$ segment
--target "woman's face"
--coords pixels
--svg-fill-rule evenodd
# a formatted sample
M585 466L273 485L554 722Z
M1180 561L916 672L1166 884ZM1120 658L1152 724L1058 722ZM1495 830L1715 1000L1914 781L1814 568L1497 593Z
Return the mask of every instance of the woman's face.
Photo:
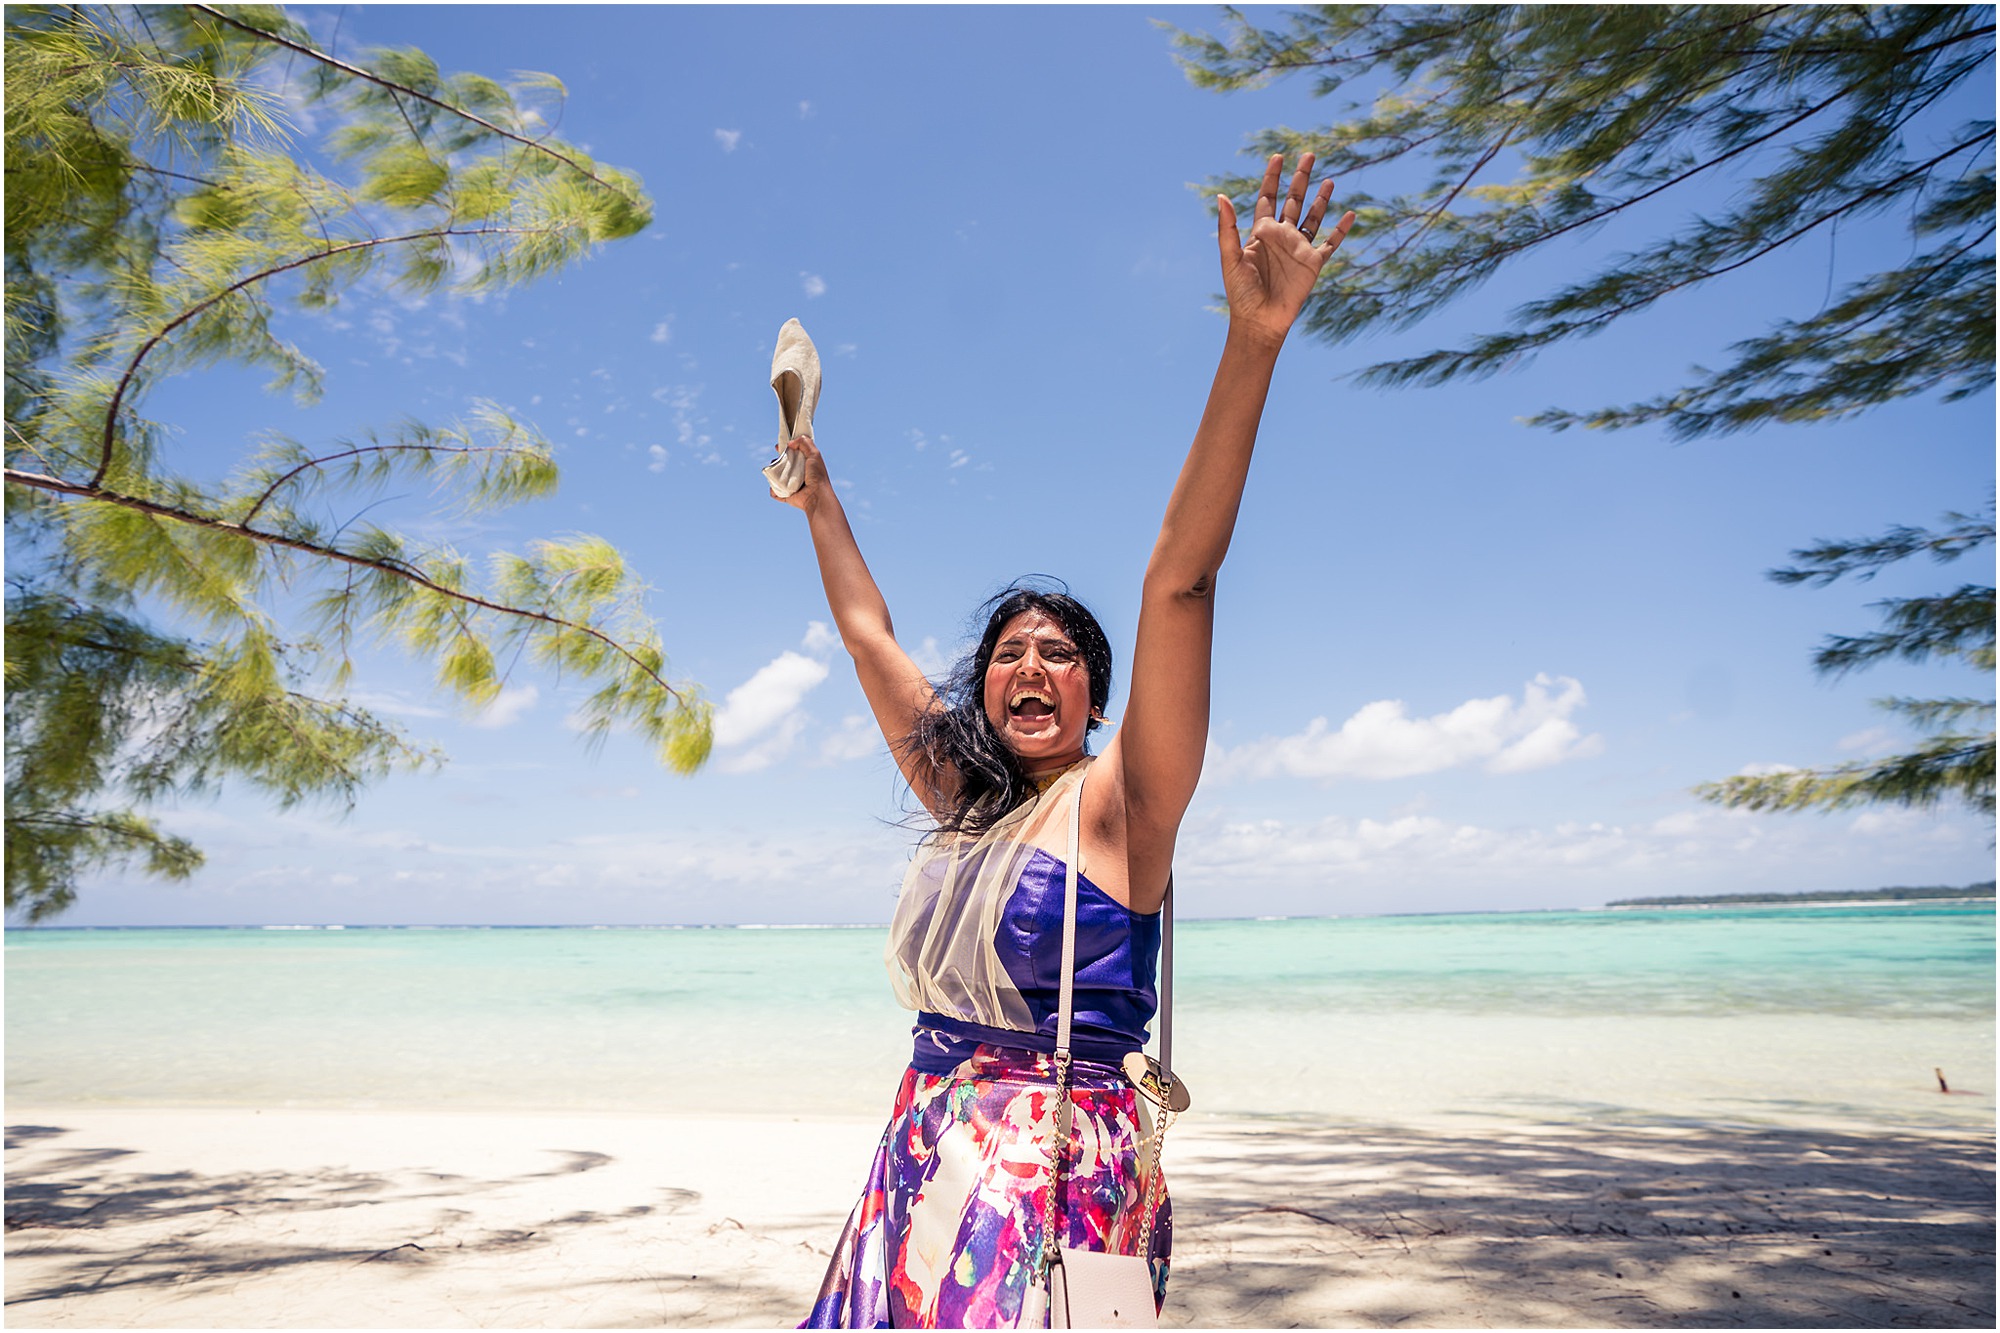
M1057 619L1038 609L1029 609L1011 618L1002 629L985 673L983 700L988 718L1003 742L1032 771L1071 761L1082 755L1091 717L1090 682L1081 652Z

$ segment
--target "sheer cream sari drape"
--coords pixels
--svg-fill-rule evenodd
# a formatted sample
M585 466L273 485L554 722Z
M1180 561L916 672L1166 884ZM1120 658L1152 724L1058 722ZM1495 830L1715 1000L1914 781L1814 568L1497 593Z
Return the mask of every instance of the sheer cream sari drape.
M1029 1007L998 955L996 943L1007 903L1028 861L1041 849L1060 859L1067 841L1069 796L1091 762L1088 758L1066 771L1041 794L977 837L939 835L921 844L908 867L891 925L886 960L896 998L905 1008L951 1016L990 1027L1021 1031L1035 1030Z

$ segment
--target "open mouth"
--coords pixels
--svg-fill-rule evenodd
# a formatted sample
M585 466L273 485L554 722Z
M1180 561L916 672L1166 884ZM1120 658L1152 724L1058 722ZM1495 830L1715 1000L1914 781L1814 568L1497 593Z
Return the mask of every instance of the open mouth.
M1008 712L1011 717L1025 721L1033 721L1050 718L1054 713L1054 699L1035 690L1023 690L1015 694L1008 703Z

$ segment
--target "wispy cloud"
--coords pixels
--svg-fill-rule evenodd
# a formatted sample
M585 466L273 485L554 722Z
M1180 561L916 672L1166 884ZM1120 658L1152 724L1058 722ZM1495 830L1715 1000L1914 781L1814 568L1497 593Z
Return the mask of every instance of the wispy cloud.
M681 447L692 452L699 461L712 463L722 461L712 447L712 436L700 428L707 424L707 415L698 409L704 385L669 385L653 390L649 397L671 410L675 431L675 442Z
M829 659L840 646L839 637L827 622L811 621L797 650L785 650L727 695L714 720L714 739L720 753L717 766L726 772L741 773L763 770L785 758L812 723L804 701L830 674ZM816 758L823 763L836 763L866 757L880 750L880 736L871 717L850 714L833 733L820 739Z
M672 326L674 317L670 315L657 323L649 336L651 342L663 345L672 342Z
M353 690L346 695L347 702L370 712L399 717L426 718L438 718L448 716L447 710L409 700L399 694Z
M1968 831L1923 811L1869 811L1846 820L1793 820L1703 806L1630 823L1568 821L1530 827L1494 827L1418 813L1378 820L1331 817L1314 820L1245 819L1216 811L1191 811L1177 845L1177 877L1190 891L1184 904L1193 912L1228 910L1228 893L1256 883L1275 911L1338 912L1392 893L1411 910L1569 900L1583 906L1648 893L1691 893L1775 887L1865 886L1920 848L1962 844Z
M824 279L818 275L802 272L800 276L803 291L808 298L816 298L825 294L827 290L827 285Z
M935 636L925 636L911 652L912 659L925 675L934 679L942 677L949 669L952 664Z
M739 774L762 771L782 760L790 753L800 733L809 725L810 719L802 710L793 710L782 715L774 728L753 743L736 747L718 759L718 767L725 772Z
M820 759L830 763L839 763L868 757L882 750L885 745L882 734L873 718L859 714L850 714L843 718L840 727L825 738L820 747Z
M726 748L743 745L777 726L800 705L804 698L827 677L829 669L826 663L788 649L728 694L714 718L715 744Z
M731 153L735 151L742 137L742 131L718 128L713 131L716 141L725 153Z
M516 721L539 700L539 689L531 684L517 687L504 687L496 698L471 720L474 726L490 729L506 727Z
M1283 821L1210 808L1197 796L1176 852L1177 908L1191 918L1257 912L1306 914L1595 904L1645 894L1876 886L1912 882L1963 882L1976 874L1928 867L1958 865L1986 849L1984 821L1897 808L1793 819L1701 806L1627 823L1567 822L1509 828L1423 814ZM243 849L242 857L222 857L189 890L238 896L267 883L288 902L340 875L358 876L358 890L331 895L353 921L379 904L387 919L405 919L414 893L442 920L473 902L521 910L547 905L549 887L589 888L577 907L597 921L629 909L638 920L885 920L910 842L905 832L870 820L782 831L755 820L623 821L615 834L552 832L532 819L498 824L478 840L445 840L413 817L406 828L361 827L327 816L290 816L282 841L269 838L270 818L192 807L175 812L174 827L215 847Z
M1842 737L1837 743L1837 748L1845 753L1869 757L1889 754L1907 744L1908 738L1887 727L1876 726Z
M1207 770L1216 778L1275 777L1388 779L1420 775L1477 763L1496 774L1525 772L1600 753L1602 737L1582 734L1570 716L1586 704L1584 688L1574 678L1539 675L1525 686L1519 701L1506 695L1469 701L1443 714L1412 718L1403 700L1369 702L1334 729L1325 717L1314 718L1301 733L1256 741L1226 751L1212 752Z
M739 773L763 770L786 756L811 720L802 706L806 697L826 679L830 669L825 659L837 639L824 622L810 622L801 645L811 656L787 649L726 696L713 721L716 747L724 751L717 764L725 772Z

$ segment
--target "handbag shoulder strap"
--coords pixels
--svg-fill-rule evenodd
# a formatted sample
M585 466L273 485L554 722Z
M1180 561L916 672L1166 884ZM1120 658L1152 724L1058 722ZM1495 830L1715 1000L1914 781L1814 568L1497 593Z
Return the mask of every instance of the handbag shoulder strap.
M1056 1050L1065 1058L1069 1055L1072 1032L1076 921L1079 873L1081 805L1084 778L1080 775L1071 794L1066 859L1065 900L1060 979L1060 1001Z
M1066 1073L1071 1054L1080 842L1082 779L1080 775L1070 798L1070 822L1067 845L1064 911L1056 1050L1059 1064ZM1158 985L1160 1033L1160 1064L1163 1077L1171 1074L1172 1022L1172 880L1171 873L1162 909L1162 939ZM1059 1115L1066 1132L1068 1112L1066 1094Z
M1054 1142L1051 1153L1051 1183L1043 1214L1045 1242L1041 1258L1044 1267L1058 1262L1060 1242L1055 1219L1063 1192L1064 1164L1074 1113L1070 1081L1080 843L1082 775L1070 797L1070 823L1067 846L1058 1023L1055 1057L1057 1081ZM1161 966L1159 988L1161 1031L1161 1071L1167 1077L1171 1067L1171 970L1172 876L1163 905Z
M1055 1059L1056 1073L1055 1137L1051 1153L1052 1173L1050 1199L1047 1214L1049 1240L1044 1261L1055 1260L1057 1243L1054 1231L1055 1200L1062 1194L1063 1165L1073 1118L1070 1082L1078 870L1083 775L1079 776L1070 798L1070 824L1066 851L1065 899Z

